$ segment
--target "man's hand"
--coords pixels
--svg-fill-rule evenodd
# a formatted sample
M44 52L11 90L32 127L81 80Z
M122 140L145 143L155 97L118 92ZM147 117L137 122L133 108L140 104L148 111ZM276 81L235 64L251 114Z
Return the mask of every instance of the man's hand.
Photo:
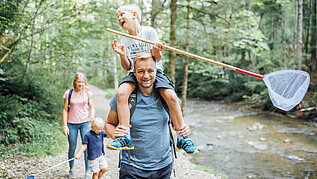
M191 131L188 125L184 123L184 124L181 128L179 132L179 135L184 137L185 136L189 136L191 132Z
M123 44L119 44L117 40L114 40L113 44L112 42L112 46L113 50L121 56L125 56L125 46Z
M120 126L117 126L115 130L114 135L115 138L119 137L128 136L128 132L126 130L123 126L119 125Z

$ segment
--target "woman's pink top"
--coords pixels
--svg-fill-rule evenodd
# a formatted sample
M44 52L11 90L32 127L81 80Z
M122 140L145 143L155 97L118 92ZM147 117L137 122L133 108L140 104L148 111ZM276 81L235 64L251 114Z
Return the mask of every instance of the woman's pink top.
M81 91L76 92L78 91L73 90L72 92L70 109L68 113L67 123L76 124L84 123L89 121L89 113L88 98L86 103L83 102L83 98L81 95ZM69 94L69 90L68 90L64 93L63 97L67 99L68 99ZM90 99L93 95L93 93L89 91L88 94Z

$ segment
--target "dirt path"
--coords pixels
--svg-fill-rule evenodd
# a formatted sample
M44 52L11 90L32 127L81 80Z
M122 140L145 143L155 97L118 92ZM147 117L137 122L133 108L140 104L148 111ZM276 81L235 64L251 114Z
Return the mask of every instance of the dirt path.
M19 159L8 156L5 161L0 161L0 171L2 176L6 178L24 178L38 172L56 165L66 160L67 160L67 154L68 146L65 146L65 150L60 155L52 157L38 158L21 158ZM213 179L214 178L220 178L208 173L198 170L194 170L195 165L188 160L187 155L180 151L177 151L178 158L175 160L175 164L174 166L176 174L175 178L172 174L172 178L180 179L203 178ZM102 117L105 121L109 110L109 100L105 99L106 92L94 86L89 86L91 90L94 94L94 106L96 110L96 117ZM107 173L101 178L105 179L113 179L118 178L118 151L106 150L106 158L109 165L109 169ZM67 178L69 168L67 162L51 170L39 175L37 178ZM75 174L77 179L84 178L84 162L83 157L80 159L75 161ZM105 144L113 140L109 139L105 139ZM78 147L81 143L80 137L78 140Z

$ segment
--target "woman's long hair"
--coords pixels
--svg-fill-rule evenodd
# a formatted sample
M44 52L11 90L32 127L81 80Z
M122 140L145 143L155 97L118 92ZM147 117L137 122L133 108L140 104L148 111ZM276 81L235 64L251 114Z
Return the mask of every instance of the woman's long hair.
M88 93L89 89L88 87L87 80L86 76L82 73L81 72L77 72L75 76L73 81L73 85L74 89L79 90L81 90L81 94L83 98L83 102L86 103L88 102ZM77 89L77 87L76 82L78 78L80 78L84 79L84 81L85 85L84 85L83 89Z

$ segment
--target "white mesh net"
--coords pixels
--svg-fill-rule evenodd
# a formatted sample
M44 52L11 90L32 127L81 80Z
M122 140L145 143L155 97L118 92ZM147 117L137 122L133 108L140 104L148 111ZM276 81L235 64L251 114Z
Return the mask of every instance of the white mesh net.
M268 88L269 95L272 102L274 106L285 111L289 111L301 101L305 95L308 88L310 82L310 78L308 73L303 71L297 70L281 70L277 71L264 75L263 79L265 83Z

